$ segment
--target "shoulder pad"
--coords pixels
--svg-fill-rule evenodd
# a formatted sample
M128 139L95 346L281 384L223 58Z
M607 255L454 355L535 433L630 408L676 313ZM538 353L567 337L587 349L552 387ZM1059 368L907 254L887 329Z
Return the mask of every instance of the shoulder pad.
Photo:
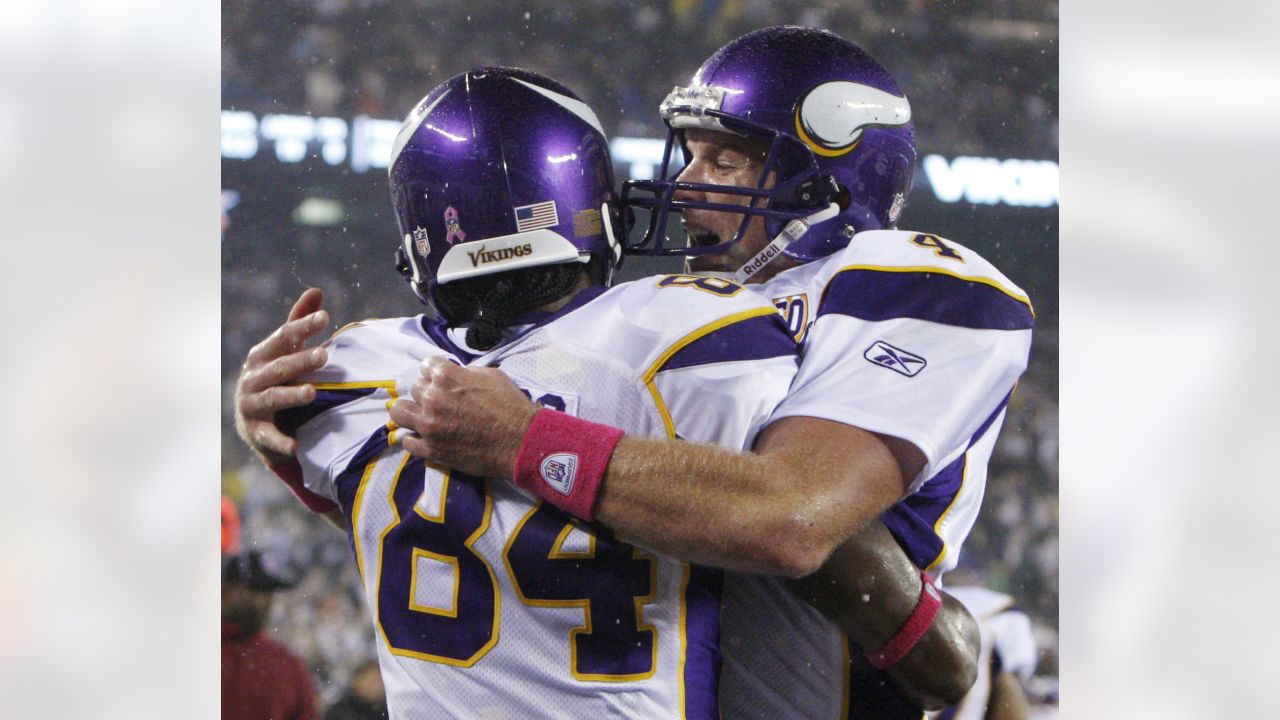
M1025 329L1031 327L1034 313L1026 293L980 255L960 244L932 234L888 230L858 233L847 248L825 260L819 279L823 287L818 314L837 313L873 320L907 317L978 329Z
M771 356L783 352L795 353L795 343L775 306L759 293L725 279L676 274L651 277L617 285L580 311L563 318L582 325L561 324L561 329L589 339L592 346L609 349L609 353L647 375L684 363L693 364L691 352L698 349L698 364L747 359L767 350ZM714 356L702 351L713 346L720 347ZM728 335L737 338L736 342L728 342Z
M328 360L325 366L308 376L307 382L326 384L390 380L402 375L410 364L415 365L423 358L441 352L422 331L421 316L367 320L346 325L335 332L323 345L328 351Z

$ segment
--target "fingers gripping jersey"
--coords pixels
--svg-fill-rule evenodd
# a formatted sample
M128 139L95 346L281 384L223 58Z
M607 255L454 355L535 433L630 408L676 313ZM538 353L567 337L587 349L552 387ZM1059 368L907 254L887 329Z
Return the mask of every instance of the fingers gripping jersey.
M958 705L930 715L941 720L981 720L986 717L995 678L1003 673L1014 673L1025 684L1035 671L1037 646L1029 617L1015 607L1014 598L982 587L948 587L949 592L965 605L977 622L980 635L980 646L977 677L972 687Z
M804 344L802 365L792 389L774 417L814 416L909 440L925 454L927 464L917 477L909 479L906 495L881 518L915 563L937 575L954 566L981 503L988 463L1013 385L1026 367L1033 316L1026 294L975 252L938 236L902 231L872 231L857 234L846 249L824 260L784 271L765 283L763 291L786 317L794 336ZM861 649L849 647L837 628L770 578L734 576L725 579L725 688L726 716L763 717L785 711L786 696L805 698L805 713L790 717L919 718L921 713L900 700L883 674L861 665ZM761 627L769 629L736 652L733 637Z
M330 343L330 363L315 375L317 401L294 416L306 488L336 501L349 519L393 718L715 718L721 576L625 543L598 527L581 524L503 481L478 481L407 456L397 442L404 431L389 421L388 405L411 388L423 357L445 354L480 365L500 365L515 383L541 404L644 435L669 436L745 449L784 396L797 367L795 343L767 301L739 288L717 285L710 291L685 281L652 279L613 288L586 303L587 295L487 355L473 357L416 318L375 321L340 333Z

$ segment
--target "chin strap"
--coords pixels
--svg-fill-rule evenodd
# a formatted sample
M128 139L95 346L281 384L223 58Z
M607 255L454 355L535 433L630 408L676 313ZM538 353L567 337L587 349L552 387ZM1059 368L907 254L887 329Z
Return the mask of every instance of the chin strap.
M811 226L835 217L840 211L839 206L833 202L823 209L806 217L794 219L787 223L768 245L738 269L730 278L741 284L747 284L753 276L782 254L789 245L804 236Z

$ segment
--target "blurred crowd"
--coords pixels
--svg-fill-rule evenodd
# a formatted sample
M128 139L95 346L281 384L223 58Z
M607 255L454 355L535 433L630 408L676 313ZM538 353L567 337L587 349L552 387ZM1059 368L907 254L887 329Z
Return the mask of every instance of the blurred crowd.
M700 61L727 40L757 27L790 22L828 27L863 45L887 65L912 98L920 152L1057 159L1057 4L1015 0L808 3L791 0L532 1L503 3L395 2L388 0L244 0L223 7L222 108L266 112L399 118L431 87L453 74L481 64L518 64L562 79L594 105L609 135L659 136L656 105L672 86L685 83ZM239 366L249 349L282 321L293 298L307 285L322 287L335 326L367 317L405 315L424 311L393 271L389 256L396 240L381 180L370 176L381 216L363 223L352 217L339 231L253 220L254 206L270 205L283 189L261 178L237 186L244 205L232 213L223 244L223 491L240 510L245 546L282 553L301 574L297 585L277 599L265 630L308 663L323 705L335 704L373 653L373 639L347 537L321 519L308 514L235 438L230 403ZM1019 384L993 457L982 515L964 547L958 574L1013 596L1032 619L1042 652L1033 693L1040 700L1056 698L1058 606L1058 370L1056 297L1034 297L1038 316L1031 368ZM631 257L623 267L623 280L677 268ZM964 228L930 227L963 242L967 242ZM389 242L365 242L371 233Z
M1052 159L1057 157L1057 3L1023 0L871 2L867 0L824 3L790 0L577 0L536 0L509 3L393 2L386 0L246 0L223 16L223 107L260 112L308 112L314 115L400 117L439 80L478 65L518 64L565 81L595 107L608 135L655 136L661 129L654 109L675 84L685 84L703 58L728 40L758 27L791 23L827 27L859 43L884 62L912 98L921 150Z

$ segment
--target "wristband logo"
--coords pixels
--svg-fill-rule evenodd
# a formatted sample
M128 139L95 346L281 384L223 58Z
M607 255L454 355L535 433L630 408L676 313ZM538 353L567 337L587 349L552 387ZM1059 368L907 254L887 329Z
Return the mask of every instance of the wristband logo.
M576 471L579 460L577 453L555 453L544 458L540 465L540 473L544 481L559 493L566 496L570 495L576 476Z

